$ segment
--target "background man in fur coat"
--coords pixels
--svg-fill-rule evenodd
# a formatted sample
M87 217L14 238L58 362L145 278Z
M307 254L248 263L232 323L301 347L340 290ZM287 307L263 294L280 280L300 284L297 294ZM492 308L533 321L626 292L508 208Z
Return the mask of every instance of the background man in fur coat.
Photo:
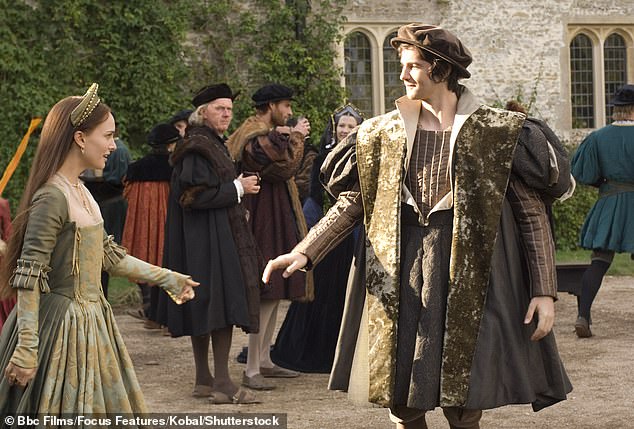
M310 131L310 124L305 118L292 128L288 136L279 132L274 127L285 125L292 113L291 102L294 96L291 88L278 84L271 84L258 89L252 97L256 111L255 116L249 117L228 139L228 148L243 174L257 174L262 180L259 194L245 198L245 206L249 212L249 223L260 252L265 260L292 249L305 234L307 230L297 187L293 179L300 166L304 151L304 140ZM275 388L263 377L296 377L300 374L274 365L270 357L270 347L276 323L278 306L281 299L304 300L313 298L312 277L302 274L291 279L275 276L268 287L261 292L260 333L249 335L247 366L243 379L243 385L258 390L269 390Z
M552 331L556 293L554 248L543 201L537 191L526 185L514 164L514 152L525 115L482 106L458 80L469 77L470 52L450 31L432 25L412 24L401 27L391 45L399 51L406 96L396 101L397 110L366 121L330 154L322 169L330 192L339 197L335 205L292 252L269 262L262 279L267 282L273 269L285 269L283 276L316 264L363 218L367 234L363 278L350 292L345 311L358 313L358 335L340 334L357 343L349 380L331 380L331 388L347 389L352 397L386 406L398 428L426 428L425 412L441 406L452 428L478 428L483 409L518 403L531 403L536 411L566 398L571 387L558 355Z
M224 135L232 120L234 95L227 84L206 86L197 93L192 102L196 109L190 118L184 142L177 146L170 159L173 166L166 227L164 266L176 270L184 266L201 282L195 299L183 306L174 306L170 303L160 304L158 322L167 325L172 336L191 336L196 372L193 396L209 397L213 403L252 403L256 401L253 393L238 387L229 377L228 360L234 325L248 332L258 332L259 288L257 249L246 223L246 212L240 203L245 195L258 193L260 188L256 177L236 176L235 168L225 145ZM210 372L208 357L210 337L213 345L214 365L214 378Z

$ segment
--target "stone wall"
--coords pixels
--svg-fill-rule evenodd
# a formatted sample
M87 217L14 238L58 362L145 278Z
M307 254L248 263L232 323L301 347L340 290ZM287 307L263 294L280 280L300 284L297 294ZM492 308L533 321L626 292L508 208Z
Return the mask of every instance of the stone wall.
M634 0L527 0L508 2L493 2L489 0L423 0L416 1L350 0L345 14L348 18L347 29L375 25L385 22L392 23L425 22L442 26L455 32L473 53L474 61L470 69L472 76L466 83L473 91L489 103L502 103L519 95L527 102L534 93L535 101L531 113L549 122L564 139L574 141L588 130L572 130L570 117L568 49L571 25L577 23L585 25L611 23L632 27L634 23ZM633 65L634 50L631 46L634 34L626 32L625 36L629 38L629 63ZM629 81L634 81L634 67L630 67L628 74Z

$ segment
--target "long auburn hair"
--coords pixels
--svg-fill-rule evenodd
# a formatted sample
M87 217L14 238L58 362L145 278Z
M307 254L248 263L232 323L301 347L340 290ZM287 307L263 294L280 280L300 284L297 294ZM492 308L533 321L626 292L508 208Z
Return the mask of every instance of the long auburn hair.
M74 132L81 131L88 133L101 123L107 119L110 109L106 104L100 102L84 122L77 127L73 127L70 120L70 115L74 108L78 106L83 97L71 96L61 100L52 107L45 120L26 186L21 198L13 224L13 230L8 242L7 252L3 259L0 269L0 299L5 299L15 295L15 291L11 287L9 280L15 269L22 250L29 212L34 194L40 188L59 170L69 154L74 143Z

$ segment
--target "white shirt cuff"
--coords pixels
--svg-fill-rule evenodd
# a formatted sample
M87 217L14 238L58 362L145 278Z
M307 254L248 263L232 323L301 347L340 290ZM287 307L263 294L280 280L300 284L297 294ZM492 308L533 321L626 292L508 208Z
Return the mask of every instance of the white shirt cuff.
M238 179L234 179L233 183L234 183L235 186L237 191L238 203L241 203L242 196L244 195L244 189L242 184Z

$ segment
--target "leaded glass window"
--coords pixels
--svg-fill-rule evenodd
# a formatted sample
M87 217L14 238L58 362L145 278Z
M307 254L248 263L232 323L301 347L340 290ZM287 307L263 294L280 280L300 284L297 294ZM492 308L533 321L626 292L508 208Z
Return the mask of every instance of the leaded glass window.
M359 108L367 117L373 116L372 87L371 52L370 42L367 36L360 32L353 32L346 37L344 43L345 71L345 84L349 94L349 101Z
M397 51L391 46L390 41L392 38L396 37L397 33L393 32L386 37L383 44L383 58L384 80L384 91L385 111L392 111L395 107L393 102L404 94L404 86L400 78L401 66Z
M613 33L604 41L604 73L605 89L606 111L606 123L611 122L612 108L609 103L616 89L627 82L627 69L626 46L624 38L618 34Z
M594 114L593 66L593 58L592 43L589 37L583 34L578 34L572 41L570 45L571 92L572 120L572 128L594 128L595 119Z

